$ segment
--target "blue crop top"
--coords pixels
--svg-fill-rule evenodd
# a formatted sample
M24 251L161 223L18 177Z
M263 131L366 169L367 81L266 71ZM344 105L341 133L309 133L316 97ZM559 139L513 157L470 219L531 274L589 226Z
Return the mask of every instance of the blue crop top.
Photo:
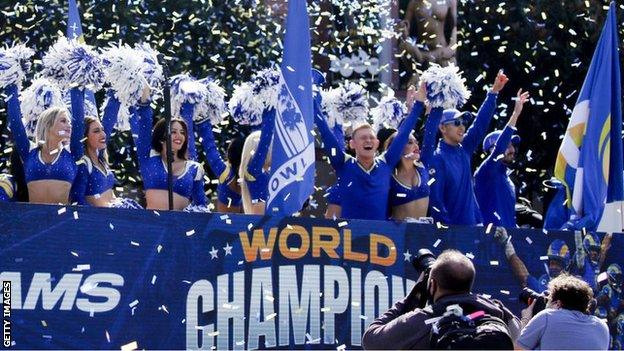
M92 161L88 156L84 156L78 163L78 173L72 187L71 196L72 202L76 202L80 205L88 205L85 196L96 196L105 192L113 188L116 182L114 174L108 167L103 171L93 165Z
M73 184L70 197L72 202L75 202L80 205L89 205L85 196L96 196L105 192L113 188L116 182L113 172L106 165L104 171L94 166L92 161L89 157L85 155L77 163L77 174ZM109 138L117 117L120 106L119 100L115 97L113 92L109 89L107 102L104 110L104 114L101 122L103 126L105 134Z
M390 183L390 190L389 203L392 207L406 204L412 201L418 200L429 196L428 173L425 167L415 166L420 177L420 185L412 187L407 186L399 181L396 177L396 175L393 175Z
M202 145L206 154L206 158L212 170L218 177L219 182L217 188L217 198L219 202L229 207L237 207L241 206L241 195L230 188L230 184L236 180L236 170L232 169L231 165L223 160L217 148L212 128L212 125L208 119L207 121L195 125L198 134L201 138Z
M134 137L136 134L135 143L145 190L154 189L168 190L166 165L163 161L160 154L151 148L152 114L152 110L149 105L145 106L141 105L136 108L131 109L135 116L131 121L131 126ZM173 177L173 192L190 200L193 205L207 205L207 200L204 191L204 172L202 167L198 162L186 160L185 169L181 175Z
M71 89L71 99L73 115L77 117L73 119L70 146L70 151L65 147L58 150L57 155L51 163L44 163L41 157L41 149L29 141L21 117L20 103L18 97L18 87L13 84L6 87L7 101L7 112L15 146L24 166L25 179L27 183L40 180L58 180L72 183L75 179L77 167L76 162L82 155L83 150L80 141L82 137L84 128L84 92L77 88Z
M274 109L264 110L261 133L257 149L251 159L247 167L247 171L245 175L245 180L247 183L249 190L252 203L261 202L266 202L268 191L268 182L270 177L270 173L265 171L263 168L270 146L273 134L275 114L276 113Z

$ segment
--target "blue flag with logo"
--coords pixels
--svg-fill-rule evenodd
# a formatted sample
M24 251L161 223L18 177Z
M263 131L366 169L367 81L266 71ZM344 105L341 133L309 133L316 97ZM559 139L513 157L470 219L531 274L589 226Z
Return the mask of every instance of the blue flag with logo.
M68 14L66 36L69 39L76 39L78 42L83 43L85 42L81 24L80 16L76 2L76 0L68 0ZM85 98L87 102L91 104L93 108L89 108L87 112L91 114L98 114L96 100L93 91L85 88Z
M622 203L624 199L623 182L622 122L621 109L621 89L615 4L611 3L610 10L577 102L571 116L568 127L558 154L555 169L555 175L565 185L567 194L566 204L571 214L570 221L566 226L572 229L585 229L613 232L621 232L623 227Z
M271 176L269 182L269 195L266 210L267 214L291 215L299 211L314 189L315 156L314 147L314 139L311 133L313 129L313 114L311 76L311 56L309 26L309 20L305 0L289 0L283 55L281 67L283 82L279 98L280 102L275 121L275 134L272 153Z

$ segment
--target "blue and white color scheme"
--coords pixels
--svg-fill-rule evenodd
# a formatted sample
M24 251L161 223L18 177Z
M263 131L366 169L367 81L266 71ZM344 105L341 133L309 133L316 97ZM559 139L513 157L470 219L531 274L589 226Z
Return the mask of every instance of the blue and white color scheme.
M305 0L290 0L289 4L283 58L281 69L283 82L279 98L279 105L275 121L275 138L272 153L271 177L269 181L269 195L267 203L267 213L289 215L299 211L306 200L313 193L315 156L314 149L314 140L310 132L313 128L313 117L310 37L309 32L309 21Z
M583 228L611 232L621 232L623 227L622 205L624 200L623 181L623 158L621 134L622 130L620 69L619 64L615 4L611 3L609 13L579 97L573 112L556 161L555 176L563 182L567 190L567 205L572 214L569 222L565 227L577 229Z
M67 22L66 37L69 39L76 39L80 43L85 43L81 23L80 16L76 2L76 0L68 0L68 17ZM93 91L85 88L85 98L88 104L90 103L91 106L97 106L95 97ZM98 114L97 108L91 108L89 111L90 114Z

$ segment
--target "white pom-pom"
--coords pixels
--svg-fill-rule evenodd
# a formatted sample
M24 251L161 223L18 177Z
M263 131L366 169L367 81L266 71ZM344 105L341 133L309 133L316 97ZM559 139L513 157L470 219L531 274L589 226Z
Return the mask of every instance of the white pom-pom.
M273 108L278 109L280 91L282 87L281 82L281 72L276 69L263 69L255 74L252 79L253 91L259 101L263 103L265 108L268 109Z
M102 63L101 59L98 54L92 47L64 37L60 37L58 41L54 44L44 56L42 60L44 69L43 74L56 83L64 90L68 89L75 86L83 87L88 87L95 90L99 90L102 86L104 82L104 77Z
M323 94L324 105L328 118L328 122L332 128L334 123L343 124L345 127L352 124L367 122L369 107L367 92L361 85L348 81L336 88Z
M404 118L407 111L406 105L395 98L386 96L381 99L377 107L371 109L371 115L373 119L373 123L377 130L383 127L397 129L401 122Z
M208 109L206 112L206 118L210 119L212 125L220 124L227 112L227 107L225 99L226 95L225 91L217 82L210 78L206 78L199 81L206 86L207 91L206 98L205 102Z
M144 66L143 70L143 74L150 86L153 91L159 89L161 84L163 80L163 69L161 65L158 60L158 56L159 52L151 48L150 44L144 43L142 44L135 45L134 49L140 54L143 60Z
M429 68L422 74L421 79L426 83L427 91L427 97L429 102L432 107L441 107L445 109L452 109L461 107L470 98L471 92L466 88L465 80L461 75L459 68L453 64L443 67L432 63Z
M243 83L235 87L231 98L229 101L228 105L230 113L235 121L239 124L244 125L256 126L262 124L262 116L264 108L264 104L254 95L253 88L250 83Z
M18 44L11 47L0 48L0 88L4 88L12 84L16 84L20 89L27 73L30 70L31 66L30 58L34 55L34 51L22 44Z
M340 125L344 125L344 121L342 115L338 110L338 103L340 95L338 89L333 89L329 90L321 90L322 102L322 107L324 111L326 116L327 122L330 128L334 128L336 124Z
M205 205L198 205L190 204L184 208L183 211L184 212L204 213L211 213L211 211L209 207Z
M60 89L52 82L44 78L36 78L28 88L21 92L19 99L21 108L23 123L26 128L28 136L34 137L36 124L42 112L51 107L59 106L61 107L65 107Z
M148 84L146 79L143 74L144 64L142 57L138 55L136 50L126 45L120 45L107 48L102 51L102 59L104 66L105 80L111 87L120 103L124 106L133 106L140 100L143 90Z
M171 77L171 103L172 113L174 117L181 117L180 111L183 104L185 103L189 103L194 105L193 121L200 122L205 120L209 109L206 100L208 93L207 86L189 75L185 73Z

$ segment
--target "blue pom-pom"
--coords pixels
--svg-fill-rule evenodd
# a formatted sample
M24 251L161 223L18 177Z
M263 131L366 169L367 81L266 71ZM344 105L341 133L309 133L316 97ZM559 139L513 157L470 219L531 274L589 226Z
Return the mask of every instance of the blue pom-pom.
M421 79L425 82L427 89L427 99L432 107L441 107L445 109L452 109L461 107L469 99L471 94L465 84L465 79L462 77L458 67L453 64L443 67L436 64L431 64L429 68L422 74Z
M368 97L368 93L361 85L348 81L338 87L327 92L322 92L323 101L323 105L328 117L328 122L332 128L335 123L344 125L345 127L351 124L362 123L367 122L369 109Z
M249 83L242 83L242 84L235 86L231 99L229 101L228 106L230 113L235 121L239 124L243 125L256 126L262 124L262 116L264 108L264 104L254 95L253 86Z
M153 91L159 89L163 79L163 70L162 66L158 60L158 51L152 49L150 45L146 43L142 43L144 44L139 44L134 47L137 53L141 55L144 64L143 73Z
M264 69L258 72L253 76L252 81L253 91L259 101L263 103L266 109L275 108L277 109L279 105L279 96L282 86L281 72L277 69L268 68L270 69Z
M206 91L205 106L207 107L207 111L205 111L205 118L207 118L211 121L212 125L216 125L222 122L224 117L227 113L226 96L225 90L216 81L211 78L205 78L198 81L206 87Z
M11 47L0 48L0 88L4 88L12 84L16 84L20 89L27 73L31 68L30 58L34 55L34 51L22 44L18 44Z
M403 119L404 119L407 109L404 104L395 98L386 96L381 99L377 107L371 109L371 113L373 120L374 126L378 129L385 127L397 129Z
M85 44L80 43L75 40L69 40L64 37L60 37L58 41L54 44L44 56L42 60L43 64L43 74L58 85L64 90L77 86L83 88L87 87L98 91L102 86L104 82L104 75L102 61L98 53L89 46Z
M143 74L144 64L142 57L137 55L137 51L127 45L110 46L102 51L102 58L106 82L110 85L117 98L123 106L133 106L141 99L143 89L149 84Z
M20 93L20 103L23 121L23 123L29 136L34 137L35 133L35 129L38 119L45 110L52 107L65 107L60 89L52 82L44 78L38 78L33 81L29 87Z
M184 208L183 211L184 212L204 213L211 213L211 211L209 207L205 205L198 205L190 204Z
M189 103L194 105L194 110L193 121L200 122L205 120L209 109L206 100L207 100L208 92L206 85L197 80L193 77L186 73L185 73L174 76L170 78L171 87L171 104L174 117L180 117L180 110L183 103Z

